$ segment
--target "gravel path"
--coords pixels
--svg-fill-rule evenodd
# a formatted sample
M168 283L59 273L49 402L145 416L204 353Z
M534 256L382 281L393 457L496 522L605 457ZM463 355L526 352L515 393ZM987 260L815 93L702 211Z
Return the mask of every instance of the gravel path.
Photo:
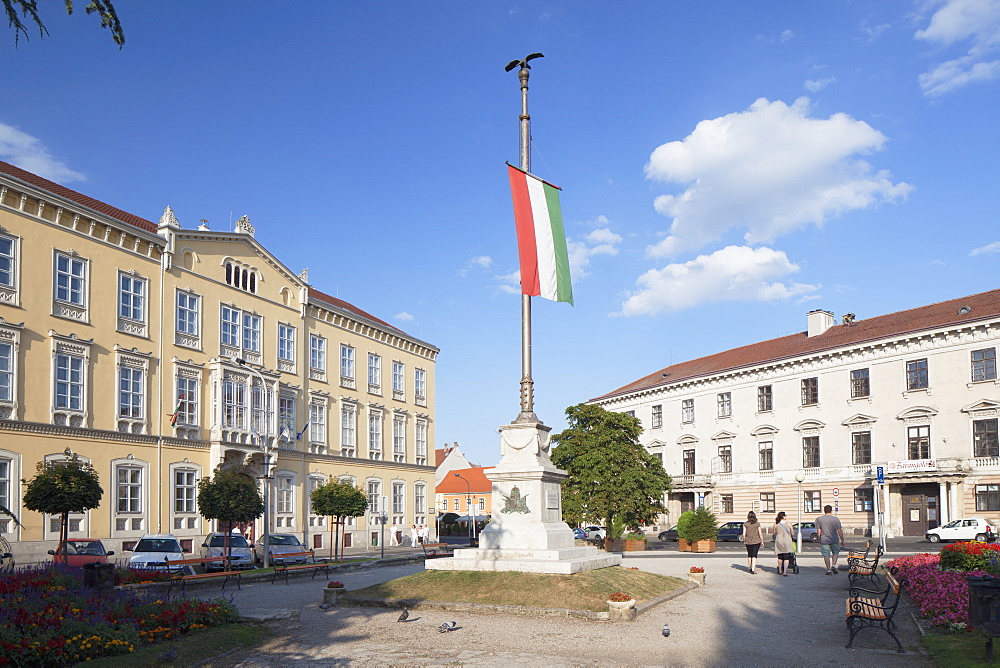
M398 611L357 608L320 609L322 581L299 578L288 585L261 583L246 585L232 596L241 610L286 608L301 610L300 620L283 625L272 639L259 649L239 650L217 660L214 665L263 666L305 665L310 666L424 665L553 666L632 665L707 666L734 665L835 665L930 666L928 658L920 653L919 632L906 607L898 612L899 634L908 654L896 654L891 638L881 630L863 630L850 651L844 648L847 638L844 620L847 574L827 576L819 555L800 558L801 575L776 576L771 555L766 556L756 576L746 572L745 560L731 553L702 555L660 552L626 554L624 565L683 578L690 565L704 565L708 584L658 606L630 624L428 611L413 611L409 622L397 623ZM422 564L337 575L351 590L421 571ZM446 621L457 621L459 629L441 634L436 628ZM669 638L660 633L665 622L672 629ZM211 589L198 595L212 596Z

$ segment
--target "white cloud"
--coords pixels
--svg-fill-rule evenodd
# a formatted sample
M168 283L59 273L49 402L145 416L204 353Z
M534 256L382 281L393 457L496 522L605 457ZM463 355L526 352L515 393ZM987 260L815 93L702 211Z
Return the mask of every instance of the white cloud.
M84 175L71 169L53 156L40 140L25 133L12 126L0 123L0 158L16 166L50 180L60 183L69 183L87 180Z
M475 268L488 269L492 266L493 262L492 258L489 256L477 256L468 260L463 268L459 269L459 274L463 276L467 275L469 271Z
M518 269L508 274L502 275L498 275L494 278L499 281L497 287L500 292L511 294L521 294L520 277L519 269Z
M762 34L756 34L755 39L758 43L767 44L771 44L778 42L783 44L789 42L794 36L793 31L786 29L781 32L777 38L769 37Z
M570 274L574 281L589 275L590 259L598 255L608 255L613 256L618 254L618 246L623 238L609 228L599 228L588 233L582 240L567 239L567 247L570 265ZM604 216L600 216L599 220L608 221Z
M941 63L918 77L918 82L925 96L932 97L942 95L975 82L986 82L1000 77L1000 60L994 57L1000 46L1000 0L947 0L931 17L927 27L916 32L914 37L944 48L951 47L960 42L970 42L964 55Z
M407 312L401 312L392 317L397 320L404 321L413 321L415 317Z
M658 196L653 203L657 211L672 219L669 235L646 250L653 257L669 256L682 251L696 249L722 237L730 229L746 228L745 239L750 244L767 242L809 224L822 225L828 217L878 203L905 198L913 187L905 183L893 183L886 171L873 172L871 164L855 156L882 149L887 138L867 124L842 113L826 119L810 118L809 98L800 98L792 105L760 98L748 110L699 122L693 132L682 141L672 141L655 148L644 170L648 179L688 186L681 194Z
M623 304L620 316L655 315L662 312L682 310L700 304L722 301L772 301L809 295L819 289L818 285L801 284L782 280L788 275L798 271L800 267L788 260L784 252L765 247L753 249L745 246L729 246L708 255L701 255L689 262L670 264L663 268L649 270L636 280L641 290L629 296Z
M792 40L794 36L794 34L792 30L787 29L782 31L778 38L780 43L786 43Z
M983 254L994 253L1000 253L1000 241L994 242L984 246L973 249L969 254L971 256L975 256Z
M822 90L832 83L836 82L836 77L828 77L823 79L813 80L806 80L803 84L805 88L811 92L818 92Z

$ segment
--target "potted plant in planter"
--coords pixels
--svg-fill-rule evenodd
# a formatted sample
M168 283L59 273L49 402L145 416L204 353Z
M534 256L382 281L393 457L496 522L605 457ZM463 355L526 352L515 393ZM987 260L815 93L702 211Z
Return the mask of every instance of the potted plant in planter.
M622 537L626 527L623 519L615 515L607 525L605 543L605 550L609 552L616 551L624 551L624 544Z
M346 588L343 582L335 581L329 581L323 591L323 603L328 604L337 604L338 598L346 592Z
M630 531L624 538L624 551L644 551L646 548L646 537L644 533L640 531Z
M679 538L687 541L690 545L690 551L697 552L714 552L716 548L716 540L718 533L718 524L715 514L705 507L700 507L692 511L687 511L679 516L677 529Z
M689 580L693 581L700 585L704 585L706 576L704 567L692 566L689 571L688 576Z
M635 599L630 594L622 592L614 592L609 596L608 601L609 609L620 609L620 610L632 608L635 604Z

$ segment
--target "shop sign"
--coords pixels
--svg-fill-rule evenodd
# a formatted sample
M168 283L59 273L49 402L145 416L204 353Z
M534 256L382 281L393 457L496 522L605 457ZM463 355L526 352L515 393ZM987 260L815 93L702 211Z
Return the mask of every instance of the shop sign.
M936 471L936 463L934 459L922 459L918 460L913 460L891 461L887 462L887 473L901 473L927 471Z

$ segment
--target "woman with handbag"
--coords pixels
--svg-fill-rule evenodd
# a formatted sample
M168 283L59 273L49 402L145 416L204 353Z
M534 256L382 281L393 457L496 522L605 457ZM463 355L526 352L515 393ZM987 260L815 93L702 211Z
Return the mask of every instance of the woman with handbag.
M764 531L761 525L760 525L754 512L750 511L744 524L742 538L747 551L749 572L756 575L756 563L759 550L764 540Z
M776 517L774 526L771 531L774 536L774 549L778 562L777 574L787 576L788 563L792 560L793 543L791 530L785 521L785 512L779 512Z

